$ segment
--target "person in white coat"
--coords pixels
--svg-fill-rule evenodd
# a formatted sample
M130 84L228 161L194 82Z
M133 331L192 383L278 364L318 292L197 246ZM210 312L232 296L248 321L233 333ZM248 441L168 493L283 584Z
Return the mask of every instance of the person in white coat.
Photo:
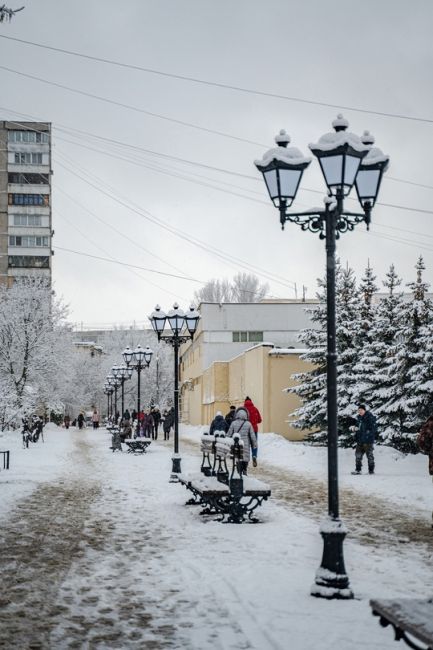
M252 425L249 420L248 412L245 407L241 407L236 410L234 418L228 430L227 435L231 437L235 434L239 434L240 437L243 443L243 458L241 462L241 473L247 475L248 464L251 456L251 449L257 449L257 438Z

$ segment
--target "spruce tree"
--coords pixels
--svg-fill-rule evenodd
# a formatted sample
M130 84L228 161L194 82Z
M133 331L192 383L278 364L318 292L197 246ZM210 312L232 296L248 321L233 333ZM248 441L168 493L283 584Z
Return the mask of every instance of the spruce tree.
M372 329L375 319L376 307L373 302L373 296L377 292L376 277L369 263L359 285L358 297L359 301L359 313L354 342L354 354L351 365L348 369L350 373L347 378L346 384L348 393L347 398L346 410L348 418L356 410L356 406L361 403L370 403L371 387L371 376L374 369L374 359L370 352L373 339L372 334ZM355 434L350 431L350 420L348 419L346 426L339 438L340 446L349 447L355 443Z
M294 375L299 384L287 390L301 397L303 404L290 416L295 417L294 426L304 430L309 429L314 431L307 439L314 444L327 444L327 438L327 337L326 280L318 280L319 288L317 295L320 302L319 306L309 310L311 320L316 327L303 330L300 335L300 341L309 349L302 359L315 365L312 370ZM356 351L354 344L358 336L359 324L359 301L354 274L351 268L343 269L337 262L336 273L336 311L337 333L336 340L338 358L337 362L338 406L339 410L338 427L340 433L346 431L352 422L353 406L348 387L352 380L352 372Z
M417 280L409 284L412 294L412 299L403 305L401 317L402 322L388 358L384 375L388 390L382 392L384 399L383 404L376 409L382 429L382 437L385 442L406 453L417 453L416 435L432 403L428 389L431 379L431 365L426 362L426 346L431 348L431 331L433 316L433 306L427 296L428 284L424 282L422 276L425 266L421 256L416 264Z
M327 366L326 355L327 340L326 331L327 312L326 307L326 280L318 279L319 288L316 296L319 301L317 306L306 309L313 326L305 329L300 333L299 340L308 350L301 358L305 361L313 364L313 369L292 376L298 383L286 391L296 394L302 401L302 406L289 415L295 418L292 425L303 430L310 430L315 431L307 437L312 444L326 444L327 436L327 381L326 370ZM340 269L337 264L336 273L338 277Z
M339 444L344 445L351 444L349 428L354 422L354 414L356 414L356 404L353 400L353 394L355 382L354 367L358 358L359 343L361 338L361 312L362 304L361 297L356 285L356 280L353 270L347 266L340 274L337 286L337 326L336 331L337 355L337 392Z

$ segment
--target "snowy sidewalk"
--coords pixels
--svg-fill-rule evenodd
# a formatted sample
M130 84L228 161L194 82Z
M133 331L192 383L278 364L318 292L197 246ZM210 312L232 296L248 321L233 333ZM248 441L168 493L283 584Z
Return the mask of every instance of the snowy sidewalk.
M418 553L400 555L385 548L370 551L348 539L346 546L346 565L358 600L347 602L330 602L311 598L308 593L321 557L322 545L315 521L278 505L274 499L260 508L261 525L225 525L212 521L203 521L196 508L183 506L188 494L182 486L169 484L171 446L152 444L145 457L109 452L110 437L104 432L58 431L56 443L49 439L44 445L52 480L40 482L40 471L34 466L36 488L1 520L3 525L0 543L0 578L3 588L0 597L0 648L99 649L171 648L186 649L329 650L337 644L346 650L358 648L395 648L390 630L382 630L370 614L368 598L428 594L433 590L432 579ZM16 466L25 461L28 480L32 480L31 462L23 455L36 452L36 448L15 455ZM183 470L197 469L197 457L183 454ZM2 486L6 472L0 474L0 490Z

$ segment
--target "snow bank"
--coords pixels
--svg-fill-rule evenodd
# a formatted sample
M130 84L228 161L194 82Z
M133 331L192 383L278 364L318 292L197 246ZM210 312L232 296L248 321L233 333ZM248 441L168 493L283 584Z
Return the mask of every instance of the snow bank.
M67 467L71 462L68 458L72 448L71 437L65 430L51 423L44 427L44 442L40 441L30 445L28 449L23 449L22 438L20 430L0 433L0 450L10 450L10 470L2 470L0 465L0 522L21 499L26 498L42 483L48 483L65 474Z

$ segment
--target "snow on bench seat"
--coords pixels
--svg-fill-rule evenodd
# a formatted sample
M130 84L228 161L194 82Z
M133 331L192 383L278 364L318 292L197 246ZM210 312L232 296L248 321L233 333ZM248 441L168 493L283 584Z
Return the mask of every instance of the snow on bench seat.
M247 476L243 476L243 486L244 494L247 496L260 493L261 494L271 495L271 489L269 485L255 478L252 478Z
M433 647L433 598L429 599L414 599L409 598L403 599L370 600L370 603L373 613L379 616L400 631L406 632L425 644L429 647Z
M197 491L202 494L229 495L229 490L228 486L220 482L216 478L208 477L204 477L203 475L190 481L191 487Z

